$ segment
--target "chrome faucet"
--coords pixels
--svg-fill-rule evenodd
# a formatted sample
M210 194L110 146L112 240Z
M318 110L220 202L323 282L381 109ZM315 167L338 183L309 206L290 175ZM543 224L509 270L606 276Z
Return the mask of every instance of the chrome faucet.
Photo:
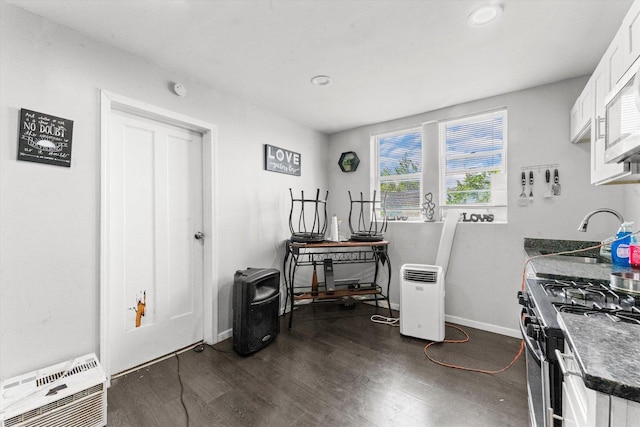
M586 215L578 227L578 231L583 232L587 231L588 222L591 217L596 214L602 212L607 212L612 214L616 216L620 222L621 225L624 221L622 215L618 212L612 209L605 208L601 208L591 212Z

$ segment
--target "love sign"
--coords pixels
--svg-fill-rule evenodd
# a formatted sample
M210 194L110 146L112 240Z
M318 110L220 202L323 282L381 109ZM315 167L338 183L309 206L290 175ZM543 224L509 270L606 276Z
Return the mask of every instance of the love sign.
M265 170L277 172L291 175L300 176L301 174L301 155L298 153L274 146L265 144Z
M494 215L492 214L479 214L473 213L469 215L469 214L465 212L463 213L462 214L462 222L493 222L494 220Z

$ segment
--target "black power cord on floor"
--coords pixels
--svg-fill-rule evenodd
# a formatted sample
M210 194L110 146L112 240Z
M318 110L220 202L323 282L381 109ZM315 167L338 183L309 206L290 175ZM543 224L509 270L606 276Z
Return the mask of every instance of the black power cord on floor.
M235 351L229 351L216 348L213 345L209 344L207 345L213 350L217 352L224 353L232 353Z
M177 370L178 378L180 386L180 400L185 412L187 424L187 427L191 426L190 425L190 422L189 413L184 401L184 388L180 372L180 359L178 354L176 351L175 355L177 360Z
M180 386L180 400L185 412L187 423L187 427L191 426L190 425L190 419L188 410L184 401L184 387L181 376L180 369L180 363L179 352L174 352L177 360L177 370L178 378ZM201 343L196 345L192 348L195 353L201 353L204 349L204 345Z
M180 369L180 361L179 352L175 352L174 354L176 358L177 362L177 370L178 378L180 386L180 400L182 405L184 409L185 414L187 423L187 427L190 427L190 419L188 410L184 401L184 387L181 376ZM194 352L199 353L204 352L204 344L200 343L200 344L196 345L192 348ZM226 353L231 353L231 351L226 351L217 349L211 345L207 345L212 349L219 352Z

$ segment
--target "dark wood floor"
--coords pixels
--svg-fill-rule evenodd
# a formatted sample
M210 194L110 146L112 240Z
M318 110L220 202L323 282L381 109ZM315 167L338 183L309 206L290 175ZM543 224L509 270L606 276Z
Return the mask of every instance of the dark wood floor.
M201 352L190 351L114 380L108 392L108 426L187 426L187 417L181 402L181 388L178 375L178 363L184 389L183 400L189 415L190 426L521 426L528 426L524 355L506 372L490 375L441 367L428 360L422 352L426 341L400 336L399 328L373 323L369 320L376 308L361 303L350 309L334 304L306 305L296 310L292 330L288 331L283 320L280 334L273 343L251 356L243 357L233 352L231 338ZM438 359L464 366L495 370L507 365L519 350L519 340L464 327L472 339L464 344L436 344L429 349L429 354ZM447 327L447 339L460 339L462 334Z

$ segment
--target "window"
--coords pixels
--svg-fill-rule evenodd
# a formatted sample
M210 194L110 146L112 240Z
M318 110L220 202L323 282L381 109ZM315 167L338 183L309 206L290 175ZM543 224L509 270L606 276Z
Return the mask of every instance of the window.
M460 119L441 122L439 126L440 148L440 206L445 207L450 206L483 207L506 206L506 177L507 113L505 109Z
M396 219L420 218L422 186L422 128L412 128L406 130L374 136L372 140L377 157L378 170L374 187L380 196L375 196L378 200L386 194L386 206L387 218Z

